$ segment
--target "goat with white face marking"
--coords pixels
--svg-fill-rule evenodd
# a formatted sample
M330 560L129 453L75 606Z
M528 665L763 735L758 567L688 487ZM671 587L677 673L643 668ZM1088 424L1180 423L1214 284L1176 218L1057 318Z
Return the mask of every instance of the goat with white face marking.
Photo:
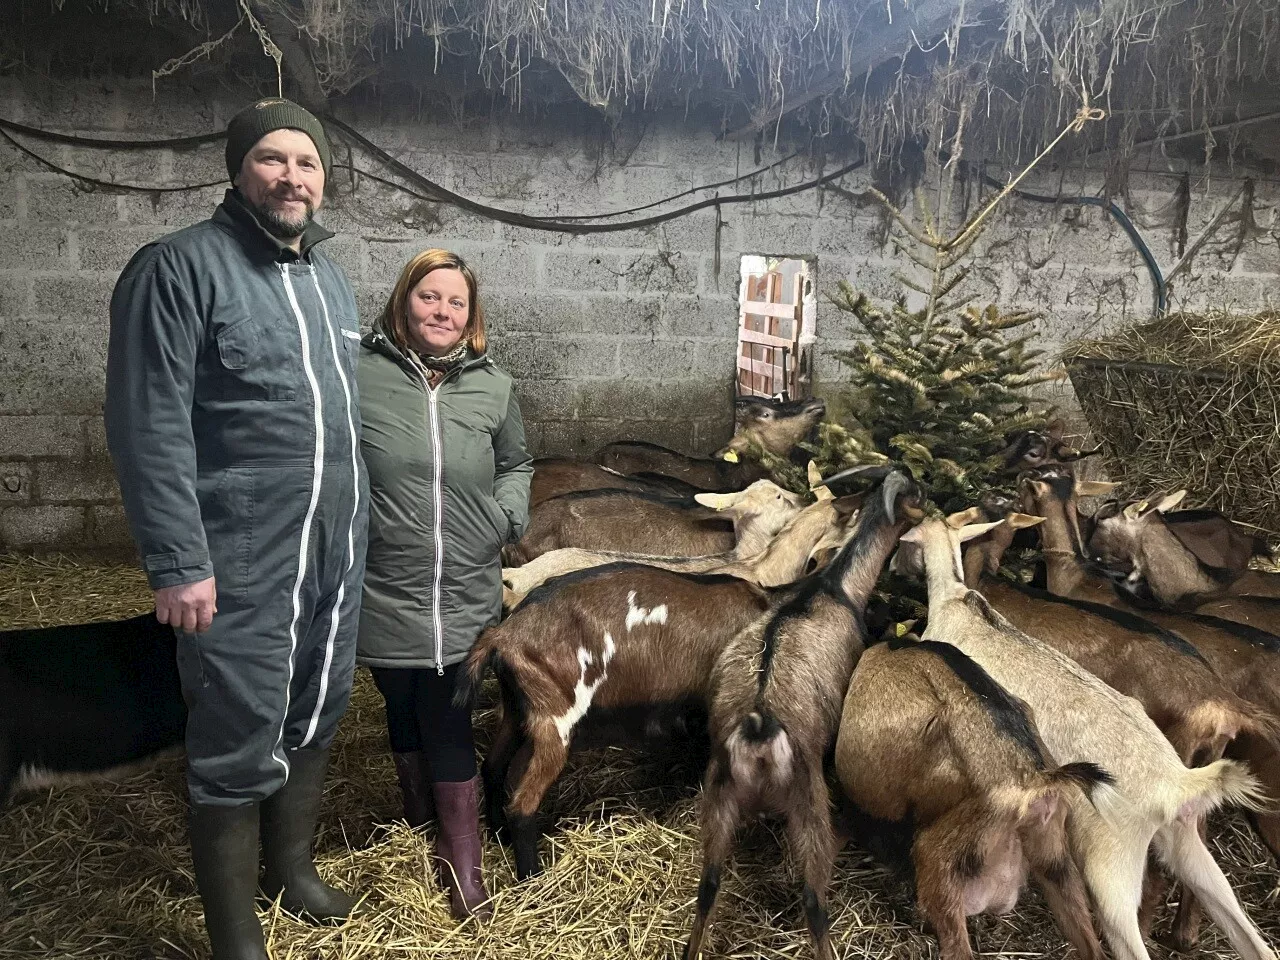
M823 572L806 580L792 597L735 636L715 665L709 723L712 753L704 779L701 821L704 864L693 928L685 953L687 960L697 958L719 888L721 874L738 822L753 811L783 815L791 853L803 865L805 914L820 958L832 956L825 899L836 850L823 765L834 743L848 681L867 640L863 618L868 597L900 533L923 516L924 495L918 486L903 474L892 471L864 503L853 537ZM865 468L857 472L883 476L883 471Z
M871 647L861 656L846 694L835 751L835 769L846 797L854 807L855 837L871 848L884 849L899 837L902 849L885 850L894 861L910 856L920 910L938 938L942 960L968 960L972 957L965 917L984 912L999 914L1013 910L1029 871L1035 876L1057 923L1083 960L1102 960L1080 871L1070 855L1066 823L1071 800L1111 778L1091 763L1052 768L1026 708L956 647L947 644L895 640Z
M1063 654L1017 629L962 582L960 541L988 532L993 524L977 524L957 531L940 520L929 520L903 538L921 544L929 591L929 617L924 639L953 643L982 666L993 679L1029 705L1043 742L1057 763L1091 761L1109 772L1116 786L1095 788L1092 803L1073 803L1070 832L1101 926L1116 960L1144 960L1148 957L1137 919L1148 852L1153 842L1161 859L1200 899L1245 960L1274 960L1274 955L1236 900L1227 880L1195 828L1199 816L1227 802L1259 810L1262 800L1257 781L1240 765L1226 759L1189 770L1135 699L1124 696Z
M743 553L741 544L733 553L687 558L664 557L573 549L551 551L522 566L503 569L504 608L509 612L517 607L527 594L553 577L607 563L632 562L683 572L729 574L769 587L792 583L805 573L823 566L847 539L850 518L862 501L860 496L842 497L837 501L826 487L818 485L815 490L819 499L790 518L763 550L753 555ZM707 505L720 510L738 510L742 494L706 494Z
M530 593L510 618L483 633L467 659L459 699L474 698L486 669L492 667L499 680L503 704L501 724L482 767L490 828L508 823L515 846L517 876L522 880L539 871L535 817L542 796L562 771L570 747L619 715L633 730L671 719L705 713L712 669L719 654L736 632L766 612L775 593L735 576L679 573L640 564L618 563L558 576ZM504 812L503 799L509 789L511 798Z
M748 556L761 551L777 531L804 506L799 496L761 479L739 494L735 509L721 512L699 502L678 503L666 497L631 491L597 490L566 494L543 502L531 512L528 528L519 542L504 549L505 566L518 566L552 550L573 547L596 550L622 550L684 556L698 556L733 550L739 543Z
M1126 504L1108 503L1099 508L1088 544L1089 555L1113 576L1117 586L1147 607L1153 603L1167 610L1190 611L1218 601L1238 609L1255 611L1254 617L1245 621L1270 631L1280 627L1280 605L1243 598L1280 598L1280 575L1249 570L1247 565L1252 556L1265 554L1265 543L1241 531L1226 518L1212 511L1171 511L1186 493L1181 490L1168 496ZM1273 612L1271 622L1266 622L1268 609Z

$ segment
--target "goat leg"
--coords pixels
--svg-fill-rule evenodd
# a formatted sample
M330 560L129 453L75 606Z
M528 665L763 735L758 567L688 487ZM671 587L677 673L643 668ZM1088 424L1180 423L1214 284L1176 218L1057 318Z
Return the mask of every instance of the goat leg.
M972 960L973 956L961 894L962 888L957 862L964 853L964 849L957 849L956 839L957 827L962 826L956 812L968 810L963 806L942 816L916 833L912 846L912 860L915 871L917 909L938 941L940 960Z
M1059 929L1074 948L1080 960L1104 960L1104 954L1093 924L1082 874L1067 845L1064 832L1040 829L1022 832L1023 847L1031 866L1032 873L1044 896L1047 905Z
M807 790L800 790L787 819L787 839L793 853L801 862L804 880L803 905L818 960L833 960L834 956L830 939L827 894L835 858L835 840L831 826L829 793L820 766L810 772Z
M517 759L529 749L528 761L512 794L508 817L516 856L517 876L521 881L541 871L537 848L538 834L535 820L538 809L546 791L563 770L567 757L567 747L553 723L549 721L537 721L529 732L528 742L519 749Z
M723 869L739 819L737 799L719 783L723 778L721 763L716 757L707 766L702 806L703 868L698 893L696 912L689 939L684 952L684 960L698 960L705 935L711 921L719 889Z
M486 817L490 831L499 842L506 843L508 836L505 809L508 779L514 757L524 744L525 740L516 720L504 706L499 727L481 767Z

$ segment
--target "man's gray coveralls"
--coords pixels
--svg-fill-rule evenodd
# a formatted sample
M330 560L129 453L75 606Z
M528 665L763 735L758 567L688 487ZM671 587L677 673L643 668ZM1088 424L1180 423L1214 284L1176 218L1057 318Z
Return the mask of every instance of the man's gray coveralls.
M228 805L265 800L286 782L292 749L328 747L350 694L366 542L367 483L359 453L359 418L355 373L360 344L354 295L344 273L313 247L333 235L312 223L301 237L301 256L269 235L232 190L210 219L146 245L127 264L112 297L105 416L108 446L121 482L125 511L153 590L215 577L217 611L206 633L179 635L179 669L189 710L186 739L189 790L195 803Z

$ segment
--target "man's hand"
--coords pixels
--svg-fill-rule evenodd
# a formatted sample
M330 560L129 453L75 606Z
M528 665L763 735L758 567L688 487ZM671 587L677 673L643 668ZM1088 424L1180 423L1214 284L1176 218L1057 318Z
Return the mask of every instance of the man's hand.
M157 618L160 622L188 632L202 632L208 629L216 612L216 594L215 579L211 577L197 582L158 589L154 591Z

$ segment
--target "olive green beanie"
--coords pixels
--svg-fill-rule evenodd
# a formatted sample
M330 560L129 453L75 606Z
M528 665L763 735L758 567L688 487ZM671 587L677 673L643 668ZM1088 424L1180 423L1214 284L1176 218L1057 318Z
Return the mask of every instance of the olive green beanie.
M331 160L330 148L322 124L314 115L301 106L287 99L271 98L259 101L245 108L232 118L227 128L225 154L228 173L233 182L239 173L245 156L262 137L273 131L281 129L296 129L308 135L315 145L327 178Z

